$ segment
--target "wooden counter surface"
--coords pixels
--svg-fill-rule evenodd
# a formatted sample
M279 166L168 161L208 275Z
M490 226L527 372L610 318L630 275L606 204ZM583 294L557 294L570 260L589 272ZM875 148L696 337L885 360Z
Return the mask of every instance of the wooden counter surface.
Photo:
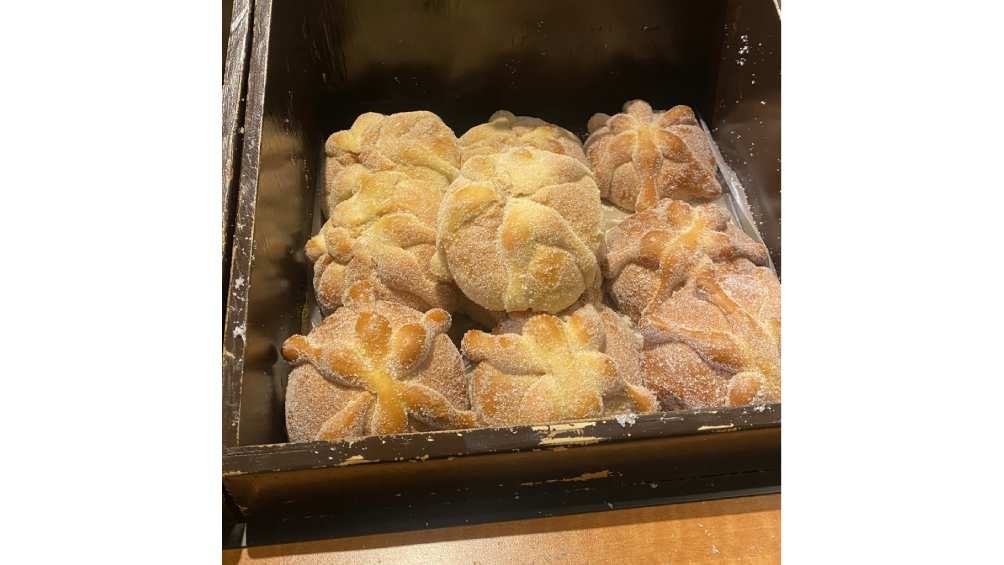
M780 495L759 496L524 520L269 546L223 552L223 565L244 564L282 565L380 563L397 564L477 563L481 564L502 563L508 565L531 563L598 563L622 565L638 563L776 563L780 561Z

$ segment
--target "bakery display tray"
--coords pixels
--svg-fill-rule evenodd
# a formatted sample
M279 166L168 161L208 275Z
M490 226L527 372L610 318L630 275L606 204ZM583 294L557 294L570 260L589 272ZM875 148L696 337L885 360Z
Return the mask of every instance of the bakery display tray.
M316 226L316 200L326 135L349 125L358 113L429 109L460 134L500 109L544 118L584 137L587 119L595 112L614 112L628 99L645 98L657 108L689 103L703 119L715 143L728 207L744 230L767 243L775 269L780 270L780 118L779 17L773 2L635 2L623 5L600 2L289 2L255 1L253 7L239 176L232 195L230 266L224 329L223 374L223 480L226 524L245 523L243 538L232 536L225 543L259 544L570 513L780 490L780 405L673 412L542 425L408 434L332 442L285 443L283 392L289 368L278 353L283 339L310 326L311 271L301 248Z

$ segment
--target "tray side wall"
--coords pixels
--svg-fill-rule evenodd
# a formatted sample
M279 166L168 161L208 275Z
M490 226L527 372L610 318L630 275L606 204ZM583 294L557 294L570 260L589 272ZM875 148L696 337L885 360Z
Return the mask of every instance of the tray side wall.
M747 200L758 229L769 249L775 269L781 274L781 30L780 14L774 3L768 0L748 2L728 0L721 52L716 66L718 73L714 109L709 122L712 133L725 161L745 188Z

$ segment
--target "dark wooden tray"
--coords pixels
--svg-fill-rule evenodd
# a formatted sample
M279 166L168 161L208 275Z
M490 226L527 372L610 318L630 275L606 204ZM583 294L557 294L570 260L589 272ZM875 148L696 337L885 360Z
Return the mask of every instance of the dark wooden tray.
M626 99L645 98L658 108L686 102L705 117L726 163L741 183L776 267L780 268L780 113L780 20L773 2L535 2L283 2L256 0L248 59L240 173L232 202L230 270L224 330L223 381L223 483L231 521L246 521L246 543L256 544L584 511L779 490L780 486L780 405L642 415L634 421L608 419L557 424L377 437L350 442L285 444L283 397L288 368L277 353L283 339L307 327L310 270L301 249L311 232L325 137L366 111L434 110L459 134L501 108L545 118L582 135L592 112L615 113Z
M222 201L221 241L224 281L223 293L227 293L231 261L232 239L235 210L234 204L240 167L240 152L243 140L243 122L244 98L246 91L247 69L251 39L252 0L223 0L223 19L224 23L223 44L224 62L222 92Z

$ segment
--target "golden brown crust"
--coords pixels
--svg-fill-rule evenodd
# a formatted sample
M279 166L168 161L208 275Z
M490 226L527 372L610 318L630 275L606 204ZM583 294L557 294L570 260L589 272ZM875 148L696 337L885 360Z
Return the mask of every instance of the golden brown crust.
M460 166L460 153L454 133L439 117L427 110L386 115L374 113L366 113L359 116L350 129L337 132L328 137L325 146L326 159L325 180L326 208L330 212L342 200L350 196L353 177L361 169L367 171L396 171L413 179L431 183L444 189L458 174Z
M780 284L771 269L757 266L743 258L727 263L713 263L705 256L683 287L647 311L639 326L645 338L644 375L646 385L657 392L665 408L731 406L780 401Z
M460 147L463 162L477 155L486 155L503 152L509 149L522 147L539 149L571 157L588 166L589 163L583 151L582 144L577 136L565 129L537 118L525 116L517 116L505 110L494 112L487 123L473 127L460 137L458 143Z
M602 196L625 210L645 210L662 198L711 200L721 195L721 188L715 176L715 163L708 139L700 127L691 109L686 106L676 106L663 112L654 112L649 104L640 99L626 102L622 113L611 116L601 114L593 115L588 124L590 135L585 144L585 151L594 169Z
M664 199L650 209L632 214L607 232L603 268L608 290L619 310L636 320L640 319L650 305L667 297L683 283L693 267L705 256L716 262L745 258L758 265L766 265L768 256L766 247L750 238L731 222L727 211L715 204L691 205L683 201Z
M452 312L457 306L458 294L453 285L435 278L430 271L430 260L435 254L435 222L443 190L434 183L413 179L399 172L388 171L374 173L357 170L347 194L333 209L330 217L319 232L306 245L306 254L314 263L314 288L322 313L329 313L342 304L342 293L356 282L367 281L375 287L381 299L398 302L419 310L442 308Z
M445 334L450 325L450 315L443 310L433 309L424 314L401 304L377 300L375 288L366 283L357 283L345 293L347 304L326 318L306 336L294 335L283 344L282 356L296 367L291 374L286 398L288 430L291 442L417 431L418 424L427 429L465 428L474 426L474 414L470 412L461 358L457 349Z
M473 157L464 164L461 174L444 196L437 224L437 254L433 271L444 280L452 278L471 301L490 311L513 311L528 310L558 312L575 302L585 291L599 288L600 274L595 255L601 246L601 214L599 192L589 168L572 158L536 149L519 148L496 154Z
M318 439L318 434L326 422L345 408L352 401L358 402L372 398L367 392L332 385L319 371L309 364L297 365L290 373L286 389L286 426L289 442L304 442Z
M508 425L538 423L567 419L595 417L629 411L650 412L657 408L655 396L641 385L638 376L630 374L630 365L637 362L637 344L620 324L624 322L611 312L605 316L589 303L561 317L546 314L530 315L520 314L500 326L520 333L486 333L476 330L466 332L462 344L464 355L475 365L470 380L472 406L480 422L487 425Z
M683 408L727 406L780 401L779 282L767 264L767 249L741 232L719 205L690 205L682 199L710 199L720 195L710 145L690 109L682 105L657 114L643 101L632 101L617 116L594 115L585 151L574 134L545 121L501 111L457 140L439 118L429 112L360 115L351 129L333 134L326 143L326 223L304 248L314 265L314 285L322 311L331 314L306 336L291 336L283 345L282 354L293 366L285 399L290 442L490 425L516 425ZM493 333L453 328L472 370L465 376L463 358L447 333L453 321L449 312L465 312ZM603 278L617 310L600 303ZM601 193L618 207L601 202Z

